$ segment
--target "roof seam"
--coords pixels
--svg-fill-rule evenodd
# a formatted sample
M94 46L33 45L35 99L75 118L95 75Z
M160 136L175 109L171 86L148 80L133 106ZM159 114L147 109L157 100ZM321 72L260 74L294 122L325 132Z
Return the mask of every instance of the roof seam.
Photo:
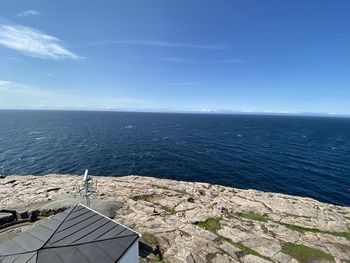
M139 236L139 235L137 235L138 237L133 240L133 242L131 242L131 243L124 251L119 257L119 258L115 260L115 263L119 261L119 259L121 259L126 253L129 249L135 242L137 239L138 241Z
M15 263L13 262L17 261L18 258L19 260L20 256L18 256L10 263Z
M112 262L114 260L113 256L112 256L107 252L109 251L104 250L103 247L99 246L98 242L97 244L94 245L97 247L105 253L108 257L112 259Z
M88 258L79 250L79 248L75 247L74 248L81 256L87 260L87 262L91 262L90 263L92 262L88 259L90 258Z
M63 258L56 253L55 249L60 248L70 247L77 251L80 254L84 253L81 250L85 251L83 246L90 244L95 246L110 258L114 256L103 249L103 241L106 244L113 244L108 242L109 241L122 249L122 253L115 262L117 262L123 257L126 252L139 238L140 234L94 210L81 204L77 204L67 211L69 212L64 211L59 217L62 221L53 217L50 219L60 223L54 223L58 226L51 229L43 225L38 225L42 228L41 232L45 229L53 233L46 233L42 241L40 234L38 237L34 234L40 233L34 232L33 234L29 231L26 232L28 235L26 239L33 238L33 241L38 240L43 243L40 247L40 242L37 249L28 250L28 251L13 239L13 245L18 245L18 250L22 249L23 251L19 253L13 253L6 255L0 255L0 262L3 262L12 258L12 263L20 261L24 258L27 262L38 262L40 259L39 255L46 249L52 249L62 262L64 262ZM89 215L86 219L88 224L84 226L79 226L81 217L86 217L87 213L91 211L94 215ZM80 228L67 236L61 235L62 233L66 235L65 231L75 226ZM77 218L79 221L67 227L63 229L66 223ZM78 233L85 228L93 229L87 233L85 231ZM67 237L75 241L71 242L64 242ZM96 214L103 217L95 220L94 219ZM106 234L111 231L119 233L111 235ZM53 245L58 243L67 243L67 245ZM55 241L59 232L61 237L61 238ZM113 223L112 227L108 225L110 221ZM103 218L107 219L107 223L103 221ZM103 238L104 236L111 236L108 238ZM125 236L120 236L123 232ZM82 240L87 240L87 242L82 242ZM103 234L98 233L103 231ZM46 235L49 238L44 238ZM51 244L52 240L55 242ZM132 232L126 231L127 229ZM124 233L125 231L130 233ZM84 211L85 209L89 211ZM104 229L109 228L109 230ZM95 238L93 237L99 235Z
M34 253L33 254L26 262L27 263L36 255L36 252Z
M92 211L93 212L92 210L89 210L85 212L80 215L74 216L76 217L71 218L64 222L68 222L74 219L84 215Z
M43 225L45 222L43 222L43 224L37 226L40 227L44 228L50 231L54 231L53 230Z
M132 235L128 235L121 237L113 237L106 239L90 241L91 242L86 242L78 244L71 244L62 246L58 246L46 247L41 248L41 250L51 249L58 248L70 247L75 246L79 246L87 244L91 244L94 243L107 241L117 239L126 237L135 236L140 237L136 234L130 234Z
M104 232L100 235L93 240L96 240L107 233L111 231L115 228L121 225L116 225L118 224L115 225L111 228L108 230ZM119 235L122 231L126 230L124 229L122 230L118 233Z
M75 226L83 222L84 221L78 221L78 222L63 229L61 229L58 231L56 232L59 233L70 228ZM97 215L96 213L92 213L94 214L83 220L87 220ZM65 221L65 222L69 222L70 220L69 221Z
M60 260L64 263L64 259L56 252L58 251L54 251L54 252Z
M139 236L140 239L142 235L136 231L112 219L101 213L97 211L93 210L90 208L80 203L77 205L79 205L91 210L100 215L103 217L108 218L106 219L110 220L115 223L118 224L123 227L126 228L135 233Z
M77 209L72 212L72 215L75 213L80 211L84 209L83 205L81 208Z
M17 255L21 255L29 253L32 253L37 251L37 249L33 250L24 252L16 253L6 254L0 255L0 256L5 257Z
M63 240L66 239L66 238L71 236L82 230L82 228L79 229L75 231L70 233L70 234L63 237L53 242L52 244L54 244ZM89 224L83 227L85 228L90 226L96 222L97 221L94 221Z
M76 204L63 220L52 234L43 245L42 247L37 250L39 250L46 246L46 245L50 240L56 232L60 226L64 223L66 218L71 214L75 207L77 207L77 206Z
M40 242L44 242L46 241L42 240L39 238L30 233L30 231L26 231L28 232L24 232L27 234L38 240L42 241Z
M72 243L71 241L72 244L82 239L83 238L84 238L97 230L98 230L102 227L109 223L111 221L107 221L107 222L97 228L96 228L92 231L79 238L78 239L73 241ZM104 218L100 218L99 220L95 221L95 223L101 220L102 219Z
M16 242L16 238L14 238L13 240L12 238L12 242L13 242L19 247L25 251L25 253L29 251L26 251L26 249L22 247L19 243Z

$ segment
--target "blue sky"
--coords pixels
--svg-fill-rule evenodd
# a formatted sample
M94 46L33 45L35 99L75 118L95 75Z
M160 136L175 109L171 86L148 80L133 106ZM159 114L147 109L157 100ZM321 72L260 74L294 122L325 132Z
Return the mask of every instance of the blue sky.
M128 110L215 111L227 110L247 112L307 112L341 114L350 114L350 2L346 0L293 0L205 1L201 0L93 1L38 1L24 1L2 0L0 6L0 108Z

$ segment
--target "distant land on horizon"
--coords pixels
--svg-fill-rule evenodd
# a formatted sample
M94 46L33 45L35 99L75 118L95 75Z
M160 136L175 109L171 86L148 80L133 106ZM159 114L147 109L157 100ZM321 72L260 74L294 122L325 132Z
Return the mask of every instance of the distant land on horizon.
M200 114L214 114L251 115L274 116L293 116L326 117L350 117L350 114L327 113L309 112L288 112L280 111L282 112L264 111L242 111L228 110L206 109L183 110L161 109L119 109L89 108L0 108L0 111L63 111L76 111L99 112L117 112L154 113L169 113Z

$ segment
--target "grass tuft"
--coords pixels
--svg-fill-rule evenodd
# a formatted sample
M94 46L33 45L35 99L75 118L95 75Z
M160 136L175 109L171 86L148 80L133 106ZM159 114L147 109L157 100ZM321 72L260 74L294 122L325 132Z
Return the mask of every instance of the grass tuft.
M256 251L240 243L234 242L231 239L222 237L223 236L219 236L219 239L223 240L229 243L239 249L246 255L250 254L267 260L270 261L272 261L271 258L267 257L262 255Z
M207 220L203 221L201 221L195 224L204 229L212 232L215 233L221 228L219 220L219 218L208 218Z
M176 208L171 208L166 206L162 206L163 209L167 212L172 215L174 215L178 212L174 209Z
M151 245L157 245L159 243L156 237L152 234L148 233L144 233L143 235L142 233L142 242L143 240L146 244Z
M311 228L303 227L286 223L279 222L275 222L282 225L291 230L296 231L303 233L307 232L318 233L329 234L334 236L343 237L349 240L350 240L350 232L344 232L328 231L322 230L315 228Z
M286 223L274 221L271 221L280 224L291 230L303 233L307 232L318 233L328 234L339 237L343 237L347 239L348 240L350 240L350 232L344 232L328 231L315 228L310 228ZM269 220L267 216L262 215L251 212L247 212L249 213L237 213L234 215L244 218L256 221L263 222L268 222Z
M234 215L244 218L249 219L255 221L263 222L267 222L268 220L268 218L266 216L258 214L251 212L247 212L249 213L237 213Z
M299 245L288 243L287 243L282 246L282 252L289 255L294 258L300 263L324 262L334 262L334 260L333 256L322 251L318 249L313 248L303 245Z

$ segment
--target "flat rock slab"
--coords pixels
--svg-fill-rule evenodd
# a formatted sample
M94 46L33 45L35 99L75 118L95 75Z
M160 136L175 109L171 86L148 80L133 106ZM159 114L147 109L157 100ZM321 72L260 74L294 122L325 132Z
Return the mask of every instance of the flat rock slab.
M144 241L151 247L158 245L166 262L180 263L195 262L268 262L297 263L298 250L317 251L318 259L310 259L310 262L321 262L333 258L335 262L350 262L350 208L327 204L308 198L250 190L245 190L203 183L196 183L137 176L128 176L124 177L92 177L98 184L97 192L92 196L91 207L101 213L141 233ZM83 199L74 197L77 182L81 181L81 177L69 175L51 175L47 176L9 176L0 180L0 208L21 207L26 210L54 211L66 208L79 202L85 204Z
M78 197L74 197L73 195L64 195L54 200L44 201L29 204L25 206L22 205L17 207L12 205L11 209L15 210L20 213L31 211L40 211L41 216L48 216L65 210L70 207L74 206L79 203L86 205L86 200L82 198ZM122 207L122 203L118 202L114 200L109 200L95 199L90 201L90 207L96 211L110 218L114 218L116 211Z

